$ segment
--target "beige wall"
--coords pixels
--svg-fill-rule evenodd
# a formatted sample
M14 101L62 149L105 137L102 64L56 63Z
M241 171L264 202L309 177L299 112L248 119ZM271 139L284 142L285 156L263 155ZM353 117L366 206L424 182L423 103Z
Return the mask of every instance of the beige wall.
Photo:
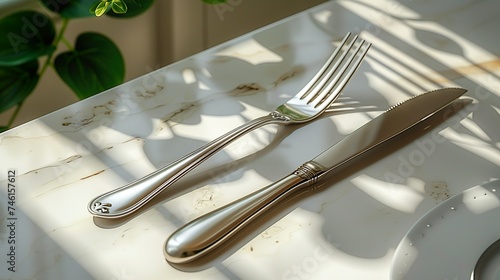
M200 1L170 0L166 1L157 1L159 25L158 33L159 53L162 65L167 64L226 41L238 36L297 13L301 11L327 1L328 0L227 0L227 4L213 6L204 4ZM176 11L171 13L168 11Z
M120 48L125 58L127 71L126 81L139 77L153 70L263 26L325 1L319 0L228 0L226 5L213 6L204 4L199 0L158 0L148 12L136 18L124 20L105 17L97 18L76 19L70 22L66 35L67 39L73 43L80 32L93 31L105 34L113 39ZM34 92L30 95L16 120L15 125L23 123L78 101L74 94L59 78L52 68L44 76ZM13 110L0 115L0 123L5 125ZM0 15L13 11L12 10L0 12Z

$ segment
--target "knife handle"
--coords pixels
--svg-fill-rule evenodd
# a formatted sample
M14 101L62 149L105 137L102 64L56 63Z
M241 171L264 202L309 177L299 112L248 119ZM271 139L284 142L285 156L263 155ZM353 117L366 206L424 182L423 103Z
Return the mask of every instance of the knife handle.
M194 220L175 231L167 240L164 247L164 255L166 260L171 263L178 264L187 263L200 257L212 251L254 220L259 216L275 205L287 199L291 194L298 190L309 186L316 181L324 168L311 161L305 163L294 172L267 186L218 209L204 215Z

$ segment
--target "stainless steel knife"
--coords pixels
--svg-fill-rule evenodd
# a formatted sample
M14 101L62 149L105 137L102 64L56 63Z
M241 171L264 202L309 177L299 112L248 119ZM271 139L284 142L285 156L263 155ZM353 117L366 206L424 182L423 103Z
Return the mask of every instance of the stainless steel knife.
M305 191L310 190L312 185L320 180L333 170L339 167L422 122L465 93L466 90L458 88L446 88L425 93L409 99L389 109L355 131L313 159L305 163L293 172L272 184L192 221L174 232L166 241L164 247L164 255L167 261L173 264L184 264L200 258L212 251L254 220L262 213L299 191Z

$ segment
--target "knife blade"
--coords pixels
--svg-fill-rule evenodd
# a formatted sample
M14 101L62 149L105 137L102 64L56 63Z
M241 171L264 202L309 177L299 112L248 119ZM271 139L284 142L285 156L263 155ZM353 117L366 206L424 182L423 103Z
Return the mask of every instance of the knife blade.
M394 138L425 120L465 93L466 89L454 88L445 88L418 95L394 106L370 121L313 159L303 164L292 173L273 183L259 190L200 217L192 221L175 231L166 241L164 245L164 257L170 264L183 264L191 262L213 251L221 244L225 242L267 210L274 206L298 191L308 190L329 173L353 159Z

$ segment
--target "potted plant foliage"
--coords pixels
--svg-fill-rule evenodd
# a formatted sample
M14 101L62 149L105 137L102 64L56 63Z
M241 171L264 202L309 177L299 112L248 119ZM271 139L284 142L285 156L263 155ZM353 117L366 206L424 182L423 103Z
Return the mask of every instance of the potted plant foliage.
M125 76L125 63L119 48L112 40L104 35L93 32L85 32L78 35L75 42L70 42L65 39L65 32L68 25L75 18L106 16L125 19L141 14L150 8L156 0L36 0L44 7L43 12L32 10L23 10L8 15L0 19L0 32L6 36L0 36L0 114L14 107L16 108L7 124L0 126L0 132L7 130L13 123L25 100L34 90L49 68L53 68L61 78L79 98L83 99L123 83ZM59 53L56 51L59 44L64 44L67 50ZM226 0L202 0L210 4L222 3ZM61 20L60 27L56 28L53 18Z

